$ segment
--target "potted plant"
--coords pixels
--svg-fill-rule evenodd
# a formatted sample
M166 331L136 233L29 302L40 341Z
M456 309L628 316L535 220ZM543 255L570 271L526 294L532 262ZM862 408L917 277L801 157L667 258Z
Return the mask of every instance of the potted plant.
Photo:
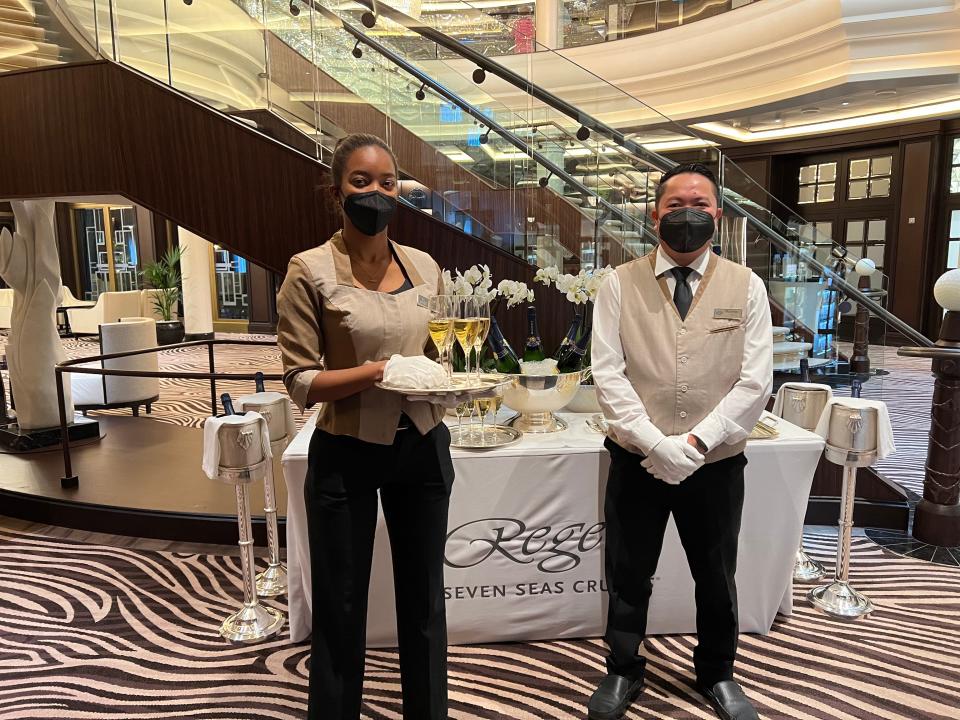
M184 327L182 321L173 318L173 311L181 296L181 275L179 265L182 253L181 247L177 246L172 248L158 261L147 265L142 273L145 283L155 291L151 295L153 306L162 319L156 322L157 339L158 345L168 345L182 342L184 337Z

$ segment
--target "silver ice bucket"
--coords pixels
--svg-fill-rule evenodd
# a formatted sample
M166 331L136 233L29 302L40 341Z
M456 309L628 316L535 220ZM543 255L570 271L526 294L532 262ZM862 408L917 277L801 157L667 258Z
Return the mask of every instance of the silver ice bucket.
M561 431L567 428L566 422L552 414L565 407L576 395L582 379L588 376L589 370L550 375L512 375L513 383L505 386L503 393L503 404L520 415L507 423L524 433L540 433Z
M249 422L236 425L223 425L218 429L217 438L220 447L219 476L222 481L235 483L240 482L244 483L262 479L266 470L267 451L263 444L263 439L258 420L252 417Z
M781 409L781 417L785 420L804 429L812 431L816 428L828 400L828 391L823 388L812 387L808 388L792 386L784 390L784 396Z
M876 458L878 443L878 413L876 408L858 408L836 403L831 405L826 442L827 448L827 459L838 464L848 464L862 466L871 464Z
M264 392L241 398L238 403L241 411L252 411L261 414L264 418L267 424L271 442L275 442L286 437L287 432L286 421L289 400L283 394L275 392Z

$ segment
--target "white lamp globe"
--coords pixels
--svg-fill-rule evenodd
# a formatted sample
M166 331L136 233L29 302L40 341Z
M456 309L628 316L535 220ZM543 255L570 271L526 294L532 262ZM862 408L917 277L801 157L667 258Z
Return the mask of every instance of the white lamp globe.
M856 273L862 276L871 276L876 270L876 264L872 259L866 258L862 258L856 262L854 269Z
M951 311L960 311L960 269L952 269L945 273L939 278L934 287L934 296L937 303L946 310Z

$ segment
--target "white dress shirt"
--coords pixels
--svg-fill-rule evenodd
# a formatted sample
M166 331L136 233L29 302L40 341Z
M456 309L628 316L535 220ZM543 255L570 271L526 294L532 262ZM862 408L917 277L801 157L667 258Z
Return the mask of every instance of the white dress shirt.
M591 358L594 380L598 390L598 398L606 420L631 450L645 455L665 436L651 421L642 401L628 378L619 328L620 320L620 279L617 273L611 273L600 288L595 301ZM744 328L744 347L739 380L714 409L690 431L710 450L722 443L734 444L748 437L770 396L772 389L772 355L770 348L772 325L766 290L762 280L754 273L750 279ZM655 271L657 277L664 276L672 298L677 281L669 270L678 266L665 252L657 252ZM709 262L709 249L688 266L693 270L686 280L694 295Z

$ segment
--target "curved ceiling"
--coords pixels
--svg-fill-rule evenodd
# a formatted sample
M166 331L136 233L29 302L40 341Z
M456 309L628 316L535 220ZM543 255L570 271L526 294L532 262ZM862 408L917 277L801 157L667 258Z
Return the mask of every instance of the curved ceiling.
M501 62L600 119L619 128L640 132L665 123L666 117L691 125L700 133L746 142L804 135L931 117L960 116L960 0L764 0L699 22L643 36L559 51L497 58ZM461 76L464 97L492 97L522 113L537 109L523 92L489 77L482 87L470 86L471 63L447 60L444 64Z

